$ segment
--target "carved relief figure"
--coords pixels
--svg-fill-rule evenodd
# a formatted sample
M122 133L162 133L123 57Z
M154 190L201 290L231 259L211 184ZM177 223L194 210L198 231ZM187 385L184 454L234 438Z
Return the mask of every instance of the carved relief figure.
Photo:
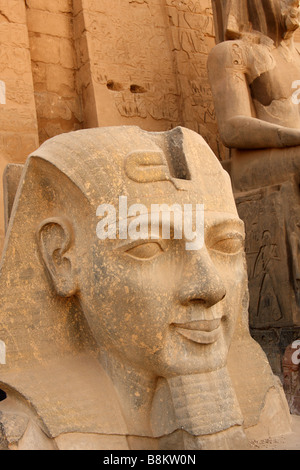
M135 127L119 127L88 130L62 135L48 141L28 159L23 172L11 216L1 268L0 287L1 298L0 337L6 349L6 361L0 368L0 387L5 398L0 404L1 446L12 449L159 449L182 449L245 448L248 438L265 429L272 433L289 431L289 419L285 400L260 347L251 338L248 329L247 279L243 249L244 227L237 214L229 177L203 139L193 132L180 128L164 133L148 133ZM103 203L118 207L119 196L127 196L128 205L142 203L148 210L152 204L205 204L205 244L200 250L186 251L184 239L145 238L133 240L123 237L99 240L96 233L98 207ZM272 410L272 421L268 417L269 406ZM138 214L129 216L133 223Z
M262 320L264 316L264 306L267 310L271 308L273 312L272 317L276 320L282 319L282 308L280 304L280 298L277 294L277 284L275 276L276 266L275 262L280 260L276 243L272 243L272 238L269 231L264 231L262 238L262 244L256 259L254 267L253 277L259 277L260 289L258 299L257 313L256 314Z
M288 232L289 236L289 243L290 249L292 256L292 269L294 289L296 295L297 301L300 305L300 236L299 238L300 230L300 222L299 213L292 216L289 222Z

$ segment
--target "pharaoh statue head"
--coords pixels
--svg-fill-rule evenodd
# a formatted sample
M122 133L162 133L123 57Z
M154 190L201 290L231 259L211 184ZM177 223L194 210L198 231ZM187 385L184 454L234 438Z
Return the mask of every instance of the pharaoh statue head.
M31 426L41 429L44 438L58 448L104 448L108 449L171 448L239 448L264 427L268 408L272 406L274 422L268 423L268 429L284 430L288 425L284 398L262 351L250 337L247 316L247 279L243 247L244 229L236 210L229 177L199 134L182 128L163 133L148 133L136 127L117 127L87 130L58 136L48 141L29 157L22 173L9 224L1 267L0 288L1 296L0 339L5 346L6 360L0 367L0 387L8 397L0 405L0 415L8 447L24 441L24 426L20 424L17 436L8 431L10 413L27 410ZM201 243L188 245L187 233L197 234L197 223L202 231ZM160 227L166 219L171 223L166 237ZM189 226L190 232L178 228L183 219ZM197 219L198 207L204 208L204 218ZM169 219L165 218L168 208L175 205Z
M299 0L213 0L213 5L216 30L217 42L221 42L232 39L237 39L250 33L258 34L266 36L273 40L276 46L280 43L282 39L294 33L299 27Z

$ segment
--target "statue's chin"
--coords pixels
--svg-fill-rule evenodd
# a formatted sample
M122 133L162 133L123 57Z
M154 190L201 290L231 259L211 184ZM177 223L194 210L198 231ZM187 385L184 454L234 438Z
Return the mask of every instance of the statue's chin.
M299 21L298 17L296 18L289 16L286 19L286 28L287 32L293 32L299 29L300 24Z

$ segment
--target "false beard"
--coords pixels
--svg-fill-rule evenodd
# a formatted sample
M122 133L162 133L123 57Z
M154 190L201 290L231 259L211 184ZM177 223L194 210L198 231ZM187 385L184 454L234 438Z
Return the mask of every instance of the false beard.
M242 427L243 419L228 371L224 368L213 372L192 375L180 376L163 380L158 388L154 403L152 426L155 436L160 438L160 447L165 450L170 450L184 447L185 450L220 448L247 448L247 440Z

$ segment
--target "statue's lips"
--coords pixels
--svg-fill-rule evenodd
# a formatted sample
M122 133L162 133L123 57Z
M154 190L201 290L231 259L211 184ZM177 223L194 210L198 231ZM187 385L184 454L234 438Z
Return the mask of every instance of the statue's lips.
M182 324L172 324L175 328L177 333L194 342L201 344L211 344L217 341L221 332L221 319L213 319L215 320L196 321L188 323Z

